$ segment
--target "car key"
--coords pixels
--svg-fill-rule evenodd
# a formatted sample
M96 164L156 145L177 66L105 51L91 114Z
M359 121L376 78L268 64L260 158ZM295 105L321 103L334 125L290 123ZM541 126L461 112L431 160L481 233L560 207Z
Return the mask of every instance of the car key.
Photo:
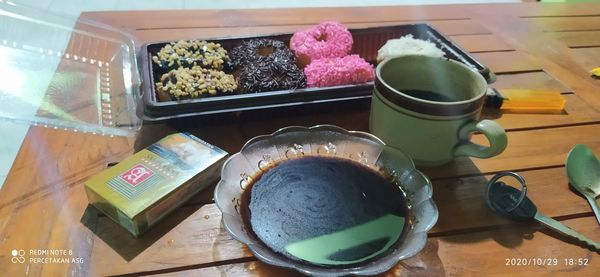
M534 203L526 196L527 188L525 181L521 176L513 172L501 172L494 176L487 184L486 198L488 206L495 212L510 219L518 221L528 221L535 220L548 227L562 234L576 239L584 243L598 252L600 251L600 244L597 243L557 221L538 212ZM503 182L498 180L503 177L512 177L518 180L522 187L521 191L513 187L507 185Z

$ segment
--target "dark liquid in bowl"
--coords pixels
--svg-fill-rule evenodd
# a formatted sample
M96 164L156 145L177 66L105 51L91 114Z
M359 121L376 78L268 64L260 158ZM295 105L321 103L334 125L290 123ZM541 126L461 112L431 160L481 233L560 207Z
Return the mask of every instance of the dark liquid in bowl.
M250 186L246 188L242 197L242 215L247 226L251 226L252 233L269 248L289 258L315 264L334 266L362 263L382 254L401 241L403 232L408 226L408 211L405 194L391 179L361 164L345 159L326 157L304 157L279 163L254 178Z

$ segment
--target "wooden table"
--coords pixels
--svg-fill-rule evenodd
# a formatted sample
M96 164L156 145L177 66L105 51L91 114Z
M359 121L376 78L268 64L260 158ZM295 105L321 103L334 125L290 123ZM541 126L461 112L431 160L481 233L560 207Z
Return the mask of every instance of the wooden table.
M336 19L352 27L389 25L422 22L431 24L493 70L498 75L497 88L559 89L568 101L564 114L501 114L485 111L483 116L496 119L508 132L509 146L502 155L487 160L462 158L446 166L425 171L432 181L440 216L424 250L414 257L401 262L385 275L471 275L498 274L539 275L569 273L591 276L600 272L600 256L536 224L510 222L493 214L484 203L483 192L485 183L494 173L505 170L517 171L525 177L529 186L529 195L541 212L600 242L600 229L586 201L569 188L564 163L569 149L578 143L588 144L600 155L600 80L591 79L588 70L600 65L600 4L505 4L303 9L197 11L102 12L81 14L82 18L95 20L133 32L139 45L146 42L190 38L291 32L324 20ZM152 274L202 276L220 275L289 276L296 273L259 262L242 244L231 238L221 225L219 212L212 200L212 187L194 198L140 239L135 239L88 204L82 184L91 175L176 130L180 125L145 125L136 139L110 138L35 127L30 129L0 194L0 275L11 276L29 275L34 276ZM368 130L369 102L350 109L329 105L327 109L311 108L288 115L272 112L249 113L240 117L225 115L200 121L190 131L231 153L237 152L245 141L256 135L269 133L287 125L336 124L347 129ZM65 264L11 263L12 249L24 249L30 257L30 250L68 250L82 262ZM557 265L513 265L519 261L531 263L532 259L557 259ZM480 135L475 135L474 141L484 141ZM53 257L37 253L39 257Z

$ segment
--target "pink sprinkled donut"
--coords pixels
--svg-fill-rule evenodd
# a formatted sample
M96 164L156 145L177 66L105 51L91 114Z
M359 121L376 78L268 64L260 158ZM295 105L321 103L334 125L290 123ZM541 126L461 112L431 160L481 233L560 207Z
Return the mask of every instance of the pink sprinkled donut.
M325 58L313 60L304 70L308 87L321 87L351 84L357 84L372 81L374 78L373 66L357 55L351 55L343 57Z
M295 53L301 64L305 65L316 59L336 57L342 57L348 54L352 47L353 42L352 35L345 26L338 22L328 21L308 29L294 33L290 41L290 49Z

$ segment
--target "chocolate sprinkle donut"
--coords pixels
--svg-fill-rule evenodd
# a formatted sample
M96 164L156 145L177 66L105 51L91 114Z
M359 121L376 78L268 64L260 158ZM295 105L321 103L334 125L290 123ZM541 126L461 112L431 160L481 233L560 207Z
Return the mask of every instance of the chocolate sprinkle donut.
M295 64L285 63L269 63L262 61L263 62L248 64L238 73L238 83L241 89L247 92L258 92L282 90L289 89L302 88L306 87L306 81L303 72L299 70Z
M229 54L238 82L240 89L246 92L258 92L302 88L306 87L306 81L303 73L296 64L296 59L294 55L282 41L266 39L256 39L246 41L231 50Z

